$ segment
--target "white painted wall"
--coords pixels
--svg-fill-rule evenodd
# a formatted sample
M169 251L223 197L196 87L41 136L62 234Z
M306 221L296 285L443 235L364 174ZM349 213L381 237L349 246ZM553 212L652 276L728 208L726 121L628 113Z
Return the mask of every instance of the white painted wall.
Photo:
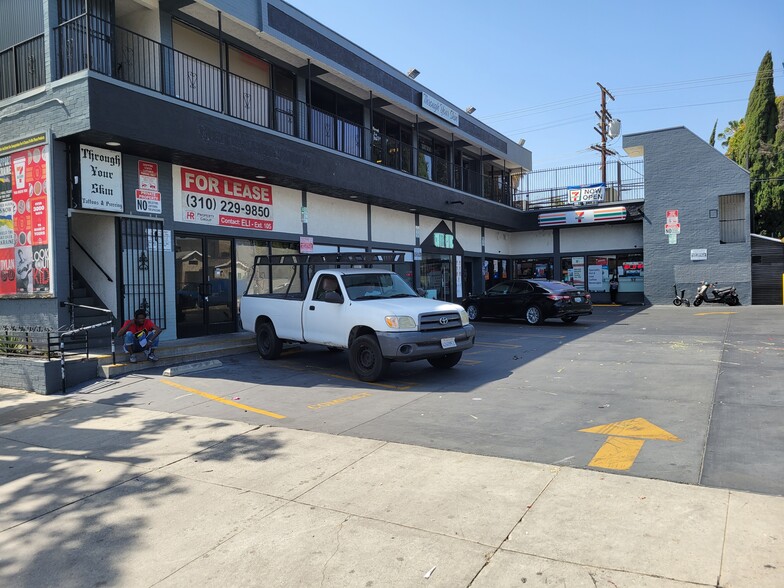
M367 241L368 237L367 208L365 204L346 201L312 193L308 193L307 197L308 211L308 234L315 237L320 236L326 236Z
M124 12L118 11L117 20L118 25L145 37L160 42L161 37L160 32L160 22L159 11L157 6L153 9L141 5L134 2L126 3L126 7L131 7L131 9Z
M512 233L508 233L503 231L499 231L492 229L485 229L485 253L492 255L496 255L500 254L505 255L511 255L513 252L511 245L512 245Z
M71 242L71 254L72 264L111 311L118 317L117 283L118 283L116 252L115 217L111 216L78 212L74 212L71 219L71 233L79 242L89 254L114 281L110 282L79 246Z
M543 230L515 233L510 236L511 240L510 246L513 255L545 254L550 255L554 251L553 238L553 231L549 229L543 229Z
M273 186L274 228L275 231L297 234L302 234L301 212L302 200L301 191L277 186Z
M372 240L378 242L392 243L411 246L415 245L415 216L410 213L380 208L372 205L371 210L371 232Z
M420 215L419 220L419 225L420 243L425 241L426 239L433 231L442 219L427 216L423 215Z
M596 226L567 229L560 229L560 248L562 253L592 251L599 253L619 249L632 249L637 248L642 250L643 244L642 226L638 223L613 225L612 223L605 223Z
M460 223L456 223L455 228L456 233L455 237L465 251L468 252L481 253L481 227Z

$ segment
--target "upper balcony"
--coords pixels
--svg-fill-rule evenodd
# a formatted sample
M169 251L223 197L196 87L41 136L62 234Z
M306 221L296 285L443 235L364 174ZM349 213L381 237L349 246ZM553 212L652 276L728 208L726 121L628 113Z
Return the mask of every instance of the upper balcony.
M513 206L515 185L524 171L519 166L455 136L448 130L416 116L410 122L401 118L400 109L370 92L369 99L334 108L319 97L316 78L311 81L310 72L326 73L322 68L308 66L306 80L301 69L291 68L291 83L265 84L260 81L277 79L273 73L259 74L262 68L274 69L258 57L227 44L220 44L216 59L204 58L204 46L220 42L205 36L204 45L197 44L201 39L167 45L92 14L81 14L56 26L52 33L53 53L52 75L56 80L81 71L88 70L266 129L301 139L348 156L371 162L416 177L509 206ZM21 71L25 63L43 63L44 48L42 39L39 45L18 47L0 65L3 74ZM3 89L3 98L43 82L37 77L21 76L23 83Z

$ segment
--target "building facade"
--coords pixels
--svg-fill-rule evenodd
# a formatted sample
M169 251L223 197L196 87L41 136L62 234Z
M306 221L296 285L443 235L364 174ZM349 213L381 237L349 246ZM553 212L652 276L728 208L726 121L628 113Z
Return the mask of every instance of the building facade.
M707 192L719 197L743 194L748 203L748 177L728 172L707 153L692 170L676 169L675 174L698 173L706 160L728 186L705 187L705 197L693 200L698 183L666 187L658 180L673 164L659 144L669 137L687 151L696 147L687 130L638 135L629 140L645 147L645 193L627 192L618 183L591 199L567 187L553 191L546 202L531 195L522 182L531 169L532 153L442 97L282 1L44 0L23 5L0 0L0 319L6 331L61 330L76 321L72 303L105 307L121 321L143 306L171 339L239 330L237 306L256 255L294 252L402 252L404 261L389 267L433 298L457 301L509 277L563 279L591 289L595 301L609 301L609 276L619 274L619 302L662 302L673 279L693 282L700 272L666 274L662 254L673 254L669 272L680 263L681 247L699 248L684 236L675 249L660 246L658 233L648 227L664 210L735 210L737 201L708 202ZM709 247L709 260L742 274L743 246ZM267 267L265 278L271 292L290 281L285 268Z

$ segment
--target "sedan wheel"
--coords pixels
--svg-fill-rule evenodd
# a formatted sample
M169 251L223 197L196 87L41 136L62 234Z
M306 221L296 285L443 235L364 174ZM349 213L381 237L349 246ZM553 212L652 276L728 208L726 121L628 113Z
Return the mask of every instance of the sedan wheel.
M466 309L470 321L479 320L479 310L477 305L473 304L469 304Z
M525 314L524 316L527 323L531 325L541 325L544 321L544 316L541 308L535 305L531 305L525 310Z

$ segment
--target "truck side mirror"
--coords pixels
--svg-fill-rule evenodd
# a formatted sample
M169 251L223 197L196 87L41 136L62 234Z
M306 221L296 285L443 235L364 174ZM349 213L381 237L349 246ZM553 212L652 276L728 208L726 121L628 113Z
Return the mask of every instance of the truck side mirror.
M416 289L417 294L421 297L424 297L426 293L424 289L420 287Z
M343 304L344 300L343 296L339 293L335 291L329 291L324 294L323 301L331 303Z

